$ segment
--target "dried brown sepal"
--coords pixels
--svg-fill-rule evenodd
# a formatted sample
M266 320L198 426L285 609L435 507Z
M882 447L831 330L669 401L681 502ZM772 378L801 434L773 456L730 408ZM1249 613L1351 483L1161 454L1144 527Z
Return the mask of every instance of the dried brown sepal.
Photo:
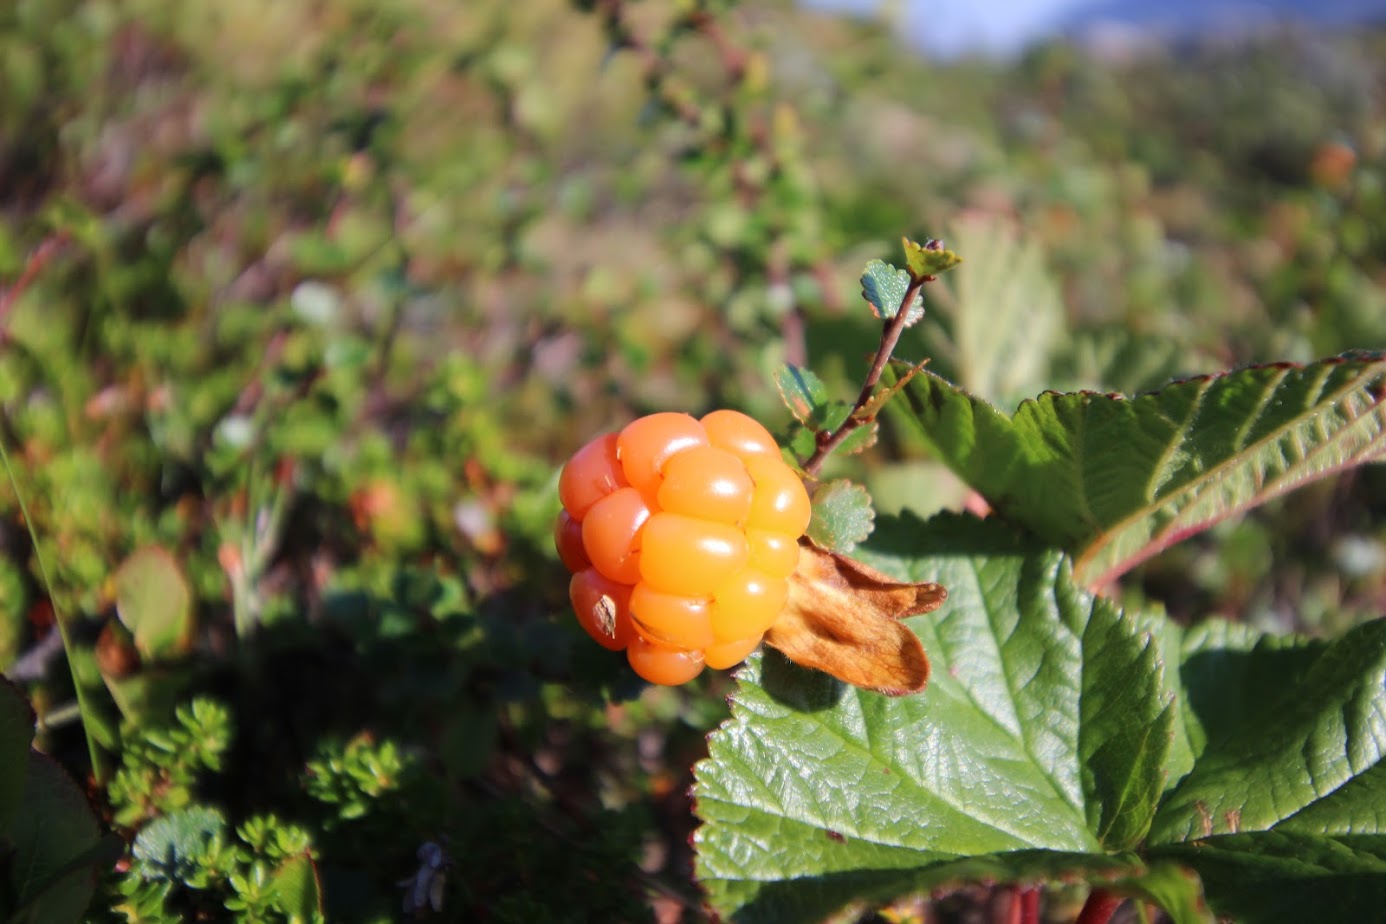
M948 598L945 588L935 583L903 583L858 562L804 543L797 571L790 577L787 604L777 623L765 634L766 641L798 664L820 670L847 683L891 695L903 695L923 691L929 676L929 660L917 636L897 620L935 610Z

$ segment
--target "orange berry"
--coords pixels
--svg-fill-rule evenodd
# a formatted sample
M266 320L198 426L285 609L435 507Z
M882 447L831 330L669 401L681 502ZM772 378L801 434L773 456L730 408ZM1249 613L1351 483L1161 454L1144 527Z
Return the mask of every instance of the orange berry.
M658 512L646 521L641 538L640 579L656 591L693 597L708 596L725 580L744 565L747 555L747 542L743 532L731 525L702 520L676 513Z
M662 645L644 638L637 634L632 639L627 650L628 661L636 673L649 682L662 685L678 685L693 679L702 671L705 662L701 651L686 651Z
M711 626L713 634L719 643L748 637L766 631L777 619L785 603L788 591L787 582L780 578L773 578L747 567L735 573L718 588L714 596L711 611Z
M796 539L806 531L811 514L811 507L807 492L798 475L778 458L752 457L745 462L755 486L751 510L746 523L748 529L760 529L784 534Z
M700 420L712 445L731 452L744 460L749 456L766 455L780 460L780 450L771 434L758 422L749 416L733 410L717 410L706 415Z
M707 665L729 668L753 652L782 610L800 555L798 539L807 526L811 512L807 492L766 429L745 414L716 410L699 420L679 413L652 414L583 446L563 469L558 486L564 508L554 524L554 541L562 562L574 572L569 593L581 626L600 644L611 650L625 649L632 668L648 682L673 685L692 679Z
M714 642L709 613L710 599L662 593L652 589L643 582L635 585L630 597L631 615L639 634L646 638L671 646L690 650L706 648Z
M564 467L559 480L559 495L563 506L574 519L581 521L591 506L603 497L628 484L617 455L617 434L612 433L596 438L579 449Z
M631 587L605 578L592 567L576 573L570 581L570 598L579 622L593 639L608 650L620 650L626 648L635 635L630 619L629 606Z
M787 578L797 569L800 553L797 538L792 538L786 534L758 529L747 529L746 534L748 545L748 567L772 577Z
M554 543L563 564L569 571L575 573L591 566L591 562L584 549L582 535L582 524L572 518L567 510L561 510L555 522Z
M627 425L620 433L617 442L617 454L627 482L651 498L657 494L664 464L674 454L693 446L708 445L708 437L701 424L689 415L669 412L647 415Z
M582 523L582 540L587 556L598 571L609 579L631 586L640 579L640 535L642 527L650 517L651 511L640 493L632 487L623 487L603 498L591 507Z
M750 511L754 485L742 461L728 451L711 446L694 446L676 453L665 463L663 481L658 491L657 502L661 510L729 524L742 524Z
M704 652L704 661L707 666L718 670L729 668L739 663L752 653L758 647L762 640L762 634L757 634L748 638L722 643L708 647Z

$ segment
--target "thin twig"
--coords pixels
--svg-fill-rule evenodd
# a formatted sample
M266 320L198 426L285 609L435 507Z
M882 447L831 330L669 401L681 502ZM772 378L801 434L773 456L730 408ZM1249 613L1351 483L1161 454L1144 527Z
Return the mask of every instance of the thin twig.
M883 371L909 322L909 307L923 286L932 277L920 277L912 280L895 315L885 322L880 343L860 393L846 421L833 433L825 437L821 434L814 452L803 466L805 473L811 476L815 475L825 459L854 431L867 421L857 414L870 403Z
M68 232L61 231L44 240L30 255L22 272L13 285L0 291L0 340L7 338L6 323L10 312L24 292L44 268L57 254L68 239Z
M91 694L81 681L73 661L75 645L68 617L60 603L42 551L36 526L31 516L3 441L0 441L0 460L13 490L32 543L34 556L42 584L48 593L58 631L72 676L75 697L83 718L82 725L94 778L98 785L103 785L107 778L107 765L88 720L94 713L95 706L90 698Z

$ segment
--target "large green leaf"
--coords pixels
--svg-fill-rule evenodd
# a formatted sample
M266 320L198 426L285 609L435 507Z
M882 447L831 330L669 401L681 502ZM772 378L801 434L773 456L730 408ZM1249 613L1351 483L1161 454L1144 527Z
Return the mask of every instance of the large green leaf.
M1162 849L1159 853L1199 871L1209 900L1220 914L1256 924L1301 924L1305 922L1364 922L1381 920L1386 904L1386 836L1327 837L1318 835L1274 831L1255 834L1227 835Z
M1139 863L1123 853L1141 842L1153 815L1173 734L1173 716L1152 639L1108 604L1073 587L1062 555L1027 544L999 522L949 516L929 521L885 518L860 558L902 579L942 581L951 594L943 609L911 621L936 665L928 690L920 696L892 698L851 688L768 653L744 673L731 718L711 739L711 757L697 767L698 869L717 910L741 920L805 920L857 897L876 897L968 878L1021 879L1065 874L1140 874Z
M1253 642L1249 633L1199 630L1188 634L1182 646L1178 719L1195 758L1187 773L1171 782L1149 836L1152 844L1179 842L1210 835L1282 828L1316 834L1374 833L1386 820L1386 641L1386 621L1379 620L1359 626L1332 642L1264 637Z
M1242 627L1216 621L1187 632L1168 624L1157 630L1167 663L1177 663L1176 742L1168 787L1148 835L1148 856L1187 864L1202 875L1208 898L1216 910L1253 921L1370 920L1377 916L1386 896L1386 642L1386 620L1358 626L1333 642L1259 635Z
M24 910L24 920L40 924L66 924L80 920L95 889L98 866L72 862L90 854L98 842L98 822L81 789L53 759L36 751L29 751L24 776L23 799L8 834L14 852L9 861L8 892Z
M1012 418L925 370L904 388L912 418L937 456L985 497L1000 514L1075 555L1074 574L1084 586L1101 587L1137 563L1220 520L1315 479L1381 457L1386 448L1386 355L1374 354L1327 360L1302 367L1283 363L1183 381L1135 398L1087 393L1047 394L1021 404Z

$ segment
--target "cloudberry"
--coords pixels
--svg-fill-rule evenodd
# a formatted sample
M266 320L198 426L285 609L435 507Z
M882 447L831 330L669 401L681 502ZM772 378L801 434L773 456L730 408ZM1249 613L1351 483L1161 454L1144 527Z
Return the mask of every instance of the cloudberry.
M801 551L798 542L810 519L809 497L799 477L782 459L772 436L756 420L738 412L719 409L699 419L680 413L659 413L635 420L618 433L600 436L579 450L565 466L558 482L562 507L553 534L561 560L574 574L569 593L580 624L601 646L626 652L631 667L649 682L673 685L692 679L706 666L724 670L753 652L786 603L787 579L796 569Z

